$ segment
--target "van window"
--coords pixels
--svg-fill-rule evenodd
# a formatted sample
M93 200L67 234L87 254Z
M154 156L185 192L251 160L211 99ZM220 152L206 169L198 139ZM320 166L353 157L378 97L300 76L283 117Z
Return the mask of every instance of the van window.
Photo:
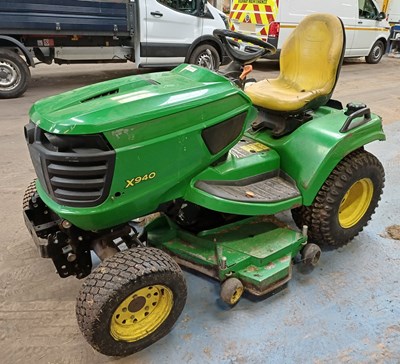
M181 12L192 14L196 13L196 1L194 0L156 0L160 3L168 7Z
M378 11L372 0L359 0L359 16L360 18L371 19L377 19L378 15Z

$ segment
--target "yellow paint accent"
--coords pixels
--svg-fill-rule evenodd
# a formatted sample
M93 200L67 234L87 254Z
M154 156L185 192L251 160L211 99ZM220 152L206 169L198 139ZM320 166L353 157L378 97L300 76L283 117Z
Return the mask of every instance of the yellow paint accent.
M128 296L116 309L112 316L110 324L110 333L113 338L118 341L133 342L140 340L155 332L168 317L172 309L174 300L172 291L167 287L163 285L155 285L142 288Z
M132 187L134 186L134 179L130 179L132 180L126 180L126 184L125 188Z
M382 11L386 13L388 8L388 6L391 0L383 0L382 9Z
M232 4L232 8L235 3L239 4L240 9L232 10L230 16L230 20L235 20L243 24L256 24L260 26L264 26L269 25L268 17L267 14L273 14L275 20L278 12L278 7L275 0L238 0ZM255 14L258 14L261 20L261 24L257 24L256 18ZM249 21L246 23L246 15L250 16L249 17ZM258 11L255 10L254 5L258 5ZM267 5L271 10L272 11L267 11ZM242 6L246 3L245 7Z
M257 143L253 143L242 146L240 148L248 152L253 152L251 151L258 152L265 151L270 149L269 147L261 143L255 142Z
M242 286L237 288L236 289L233 293L230 299L230 304L234 305L234 304L238 302L242 295L244 290Z
M125 188L126 189L130 187L133 187L138 184L144 181L150 180L156 177L156 172L153 171L143 176L138 176L133 178L129 180L125 180L126 183Z
M339 209L339 222L342 228L350 228L356 225L362 218L365 214L367 210L370 205L372 199L374 188L372 181L368 178L364 178L354 183L346 193L341 202Z
M240 4L255 4L259 5L268 4L268 0L238 0L237 2Z
M345 27L345 30L352 30L371 31L385 31L389 32L389 28L381 28L373 27L375 28L369 27ZM297 25L281 24L280 27L283 28L289 29L293 29L297 27Z
M370 31L384 31L389 32L389 28L381 28L363 27L345 27L346 30L353 30Z
M297 27L297 25L288 25L282 24L281 23L280 28L293 28L293 29Z

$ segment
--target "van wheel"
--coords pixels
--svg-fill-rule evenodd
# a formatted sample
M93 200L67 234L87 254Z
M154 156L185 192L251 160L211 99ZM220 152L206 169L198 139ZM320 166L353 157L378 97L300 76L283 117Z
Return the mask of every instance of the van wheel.
M209 44L202 44L194 49L189 59L189 63L197 65L215 71L219 69L220 62L220 58L218 52L215 47Z
M384 53L385 49L383 42L381 40L377 40L374 44L368 56L366 57L365 58L367 63L371 64L375 64L378 63L381 59Z
M27 65L23 59L16 53L8 49L0 49L0 98L6 99L11 98L15 98L21 96L26 90L31 77L29 69Z

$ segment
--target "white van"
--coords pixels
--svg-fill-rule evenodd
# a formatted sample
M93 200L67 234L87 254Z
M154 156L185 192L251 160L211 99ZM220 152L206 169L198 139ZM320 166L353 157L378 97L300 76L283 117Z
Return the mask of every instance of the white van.
M400 23L400 0L389 0L384 3L384 7L385 11L388 15L388 20L391 25L398 24Z
M368 63L378 63L385 52L390 30L390 26L384 13L380 12L376 0L232 0L230 16L230 29L259 37L276 46L279 54L279 50L290 33L306 15L314 13L329 13L339 16L343 21L346 32L346 46L345 57L358 57L365 56Z
M135 43L141 46L136 46L135 63L141 67L151 67L159 65L175 65L185 62L197 64L213 69L217 69L224 55L221 45L213 35L213 30L228 27L228 18L205 0L139 0L137 9L139 13L138 20L140 25L135 35L139 38Z

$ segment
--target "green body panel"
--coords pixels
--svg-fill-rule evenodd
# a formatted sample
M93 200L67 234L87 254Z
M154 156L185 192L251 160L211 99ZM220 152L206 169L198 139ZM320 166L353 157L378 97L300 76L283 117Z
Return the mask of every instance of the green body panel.
M245 135L249 138L270 148L241 158L226 153L237 143L256 114L250 100L244 92L223 77L203 68L190 65L181 65L172 71L133 76L109 81L75 90L37 102L32 108L30 115L32 121L46 131L57 134L84 135L101 132L115 151L116 156L113 176L109 194L104 202L94 207L68 207L56 203L37 182L38 193L46 205L57 214L83 230L98 230L122 224L134 218L148 214L156 210L160 204L182 197L192 202L216 211L247 215L269 215L304 204L310 205L322 185L335 166L345 155L371 141L384 139L380 117L372 115L372 120L345 133L339 132L347 117L342 110L322 107L315 113L314 118L287 136L275 139L265 129L253 133L250 128ZM293 179L301 192L300 196L269 203L235 201L217 197L195 188L196 181L233 181L273 171L281 171ZM241 132L214 154L204 140L203 131L232 119L241 114L245 117ZM229 128L215 133L219 139L229 132Z
M246 215L263 215L267 214L271 215L301 205L302 200L301 196L273 203L265 203L245 202L229 200L218 197L201 190L195 187L195 183L202 180L209 181L232 181L262 174L262 173L273 172L280 169L280 155L274 150L271 149L263 152L256 153L244 158L239 158L229 155L227 161L217 166L208 168L192 180L184 196L186 200L211 209L222 212Z
M239 159L231 156L225 163L214 167L210 167L194 178L185 194L185 199L192 202L216 211L249 215L255 215L272 214L301 205L310 205L321 187L329 175L339 162L349 153L375 140L384 140L385 136L382 129L381 117L372 114L372 121L343 133L339 131L347 118L343 111L321 106L314 114L314 118L286 136L279 138L274 138L266 129L254 132L249 128L245 134L248 138L268 146L271 150L261 152ZM293 179L301 193L302 196L272 203L246 202L227 200L214 196L195 187L195 183L200 180L211 181L229 181L259 174L263 168L265 173L278 168Z
M375 140L385 140L381 119L379 116L372 114L370 121L344 133L339 132L347 117L342 110L338 110L327 107L320 107L314 114L314 119L306 123L292 133L279 139L275 139L265 132L249 133L254 139L271 147L279 153L281 160L281 169L296 181L298 187L303 197L303 204L307 206L311 204L319 190L332 171L341 160L351 152Z
M175 120L175 115L181 111L193 109L200 115L194 120L201 120L208 123L208 106L197 110L197 106L207 105L212 101L220 100L232 94L239 94L247 99L247 104L251 104L246 95L225 78L205 69L191 65L182 65L169 72L162 72L131 76L103 82L80 88L41 100L35 103L30 111L30 117L32 121L46 131L57 134L80 135L120 130L109 143L118 143L119 137L126 132L125 128L151 120L173 115L168 121L173 124ZM158 130L153 129L150 133L161 135Z
M291 261L306 243L306 238L299 233L287 228L284 224L271 217L263 216L249 218L195 235L181 229L164 215L149 224L146 228L149 244L160 248L181 259L180 262L189 266L196 267L201 271L222 281L229 277L236 277L240 279L246 288L254 293L264 293L269 287L290 276ZM222 257L226 258L226 266L221 266Z
M85 230L97 230L124 223L134 218L153 212L162 203L181 197L192 179L227 152L236 143L255 114L249 98L238 88L225 78L200 67L182 65L172 71L124 78L86 87L44 100L35 104L31 112L31 119L43 129L53 133L82 134L102 132L116 153L114 172L109 196L103 203L95 207L79 208L63 206L57 203L48 196L38 182L38 193L45 203L62 218ZM242 128L237 137L215 154L211 153L201 136L204 129L221 123L240 114L246 116ZM111 94L83 102L81 101L118 88L118 94Z

